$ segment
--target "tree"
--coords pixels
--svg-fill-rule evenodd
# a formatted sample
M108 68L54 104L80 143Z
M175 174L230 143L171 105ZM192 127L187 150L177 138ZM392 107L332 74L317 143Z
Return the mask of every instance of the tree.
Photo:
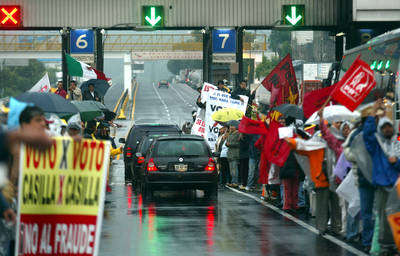
M278 54L280 58L284 58L287 54L292 52L291 45L291 32L289 31L285 31L273 30L269 38L269 44L272 50Z
M261 63L257 65L256 70L256 75L258 79L265 77L270 73L275 66L279 63L280 59L281 58L275 57L274 57L270 60L269 60L264 56Z
M179 75L180 70L185 69L202 69L202 61L200 60L169 60L167 64L167 67L170 72L175 75Z
M45 68L44 64L39 61L35 59L29 59L27 66L3 66L2 70L0 70L0 88L4 96L15 96L20 94L28 90L38 81L42 78L45 73Z

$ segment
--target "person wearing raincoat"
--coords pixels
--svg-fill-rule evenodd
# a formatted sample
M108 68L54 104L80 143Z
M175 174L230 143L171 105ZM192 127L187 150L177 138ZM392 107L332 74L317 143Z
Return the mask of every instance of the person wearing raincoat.
M385 210L389 192L396 182L400 173L400 144L395 135L392 121L386 117L377 117L377 112L383 102L379 100L375 102L374 107L371 113L367 118L363 130L363 136L367 150L371 155L373 164L372 179L373 184L377 187L375 195L376 205L379 218L379 243L381 250L380 255L393 255L396 251L393 236L387 219L387 215Z
M326 172L325 160L324 160L327 144L321 137L321 133L317 132L308 140L306 140L299 138L286 138L286 140L292 148L296 150L297 153L308 157L310 170L310 177L315 186L316 198L316 210L315 214L316 218L316 227L320 235L324 235L328 231L327 228L329 216L331 220L332 233L339 234L341 230L341 214L337 194L329 189L330 186L328 176Z

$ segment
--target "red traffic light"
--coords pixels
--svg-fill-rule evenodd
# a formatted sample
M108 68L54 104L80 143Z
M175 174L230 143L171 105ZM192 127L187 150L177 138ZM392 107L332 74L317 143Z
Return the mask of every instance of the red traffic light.
M20 6L16 5L0 5L0 28L3 27L18 27L22 25L21 18L21 10Z

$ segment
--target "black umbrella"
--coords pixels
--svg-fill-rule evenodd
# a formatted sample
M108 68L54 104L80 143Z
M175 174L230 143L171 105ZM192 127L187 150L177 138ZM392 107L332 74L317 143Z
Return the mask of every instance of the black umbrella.
M37 106L41 108L44 112L55 113L59 115L73 115L79 112L78 108L71 103L71 102L56 94L51 93L35 92L26 92L16 97L16 99L23 102L32 103Z
M304 115L303 110L296 105L292 104L282 104L272 109L281 113L286 117L292 117L296 119L304 120Z
M106 93L110 87L110 86L107 81L99 79L90 79L90 80L83 82L80 87L82 92L86 91L88 90L88 86L89 84L93 84L95 88L95 90L99 95L99 96L103 98Z

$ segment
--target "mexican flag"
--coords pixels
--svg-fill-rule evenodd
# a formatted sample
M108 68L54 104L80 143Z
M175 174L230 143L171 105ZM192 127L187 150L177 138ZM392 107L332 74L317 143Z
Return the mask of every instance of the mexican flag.
M99 71L84 63L77 60L70 56L70 55L66 54L66 58L68 74L69 76L73 76L82 77L86 79L99 79L108 81L109 80L105 75L103 72Z

